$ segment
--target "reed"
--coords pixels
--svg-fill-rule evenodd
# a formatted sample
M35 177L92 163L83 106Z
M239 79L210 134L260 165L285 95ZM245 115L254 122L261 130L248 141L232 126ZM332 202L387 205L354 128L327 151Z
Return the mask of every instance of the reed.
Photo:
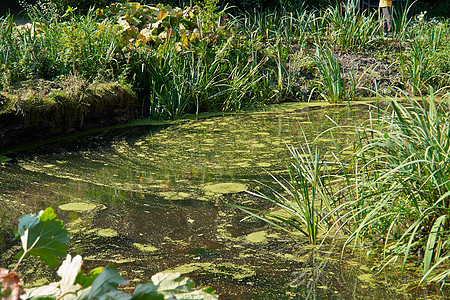
M380 39L379 33L379 26L375 20L376 16L374 12L370 13L359 13L353 5L347 5L344 11L338 6L327 8L323 14L323 18L327 27L327 37L330 43L343 52L346 51L359 51L370 48L372 46Z
M271 195L248 191L248 193L257 197L267 200L272 203L277 207L281 209L282 213L279 212L269 213L240 206L235 206L253 216L260 219L284 231L293 236L303 235L307 238L310 244L316 244L318 241L318 233L326 228L324 226L326 212L330 210L332 201L331 191L326 181L330 179L326 165L318 148L312 148L309 144L305 136L305 146L299 145L298 149L288 146L292 159L291 163L288 167L289 179L279 178L269 173L280 189L271 188L266 185L271 191Z
M337 103L342 101L346 99L346 87L344 77L343 79L342 69L333 52L328 46L322 47L316 44L316 49L315 62L320 75L317 81L320 95L331 103Z
M450 158L450 144L448 137L450 130L450 118L447 107L448 103L435 103L432 92L428 98L421 101L410 100L404 104L393 100L390 109L379 119L371 120L372 126L360 130L361 148L356 153L353 165L355 171L351 188L357 188L358 200L346 204L346 209L351 211L352 233L348 241L357 242L360 238L377 237L381 239L385 266L402 259L403 270L410 256L419 255L422 259L424 279L428 277L435 268L449 257L446 239L448 231L448 218L450 198L450 182L448 162Z

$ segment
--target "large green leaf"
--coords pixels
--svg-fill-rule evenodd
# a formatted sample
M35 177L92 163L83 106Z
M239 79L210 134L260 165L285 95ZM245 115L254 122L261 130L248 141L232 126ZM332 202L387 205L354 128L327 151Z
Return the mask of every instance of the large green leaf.
M194 299L211 300L219 298L212 294L212 289L198 290L194 290L194 282L188 278L180 277L180 273L158 273L151 277L153 284L157 286L158 292L163 295L165 299L172 297L176 299L181 299L190 300ZM152 298L141 298L144 299L154 299Z
M94 269L89 272L89 275L86 275L82 272L79 273L77 277L75 282L78 283L84 288L90 287L95 279L100 275L104 267L99 267Z
M63 228L63 224L61 220L56 219L56 215L52 208L48 208L44 211L42 211L38 214L34 215L29 214L23 217L18 220L19 224L16 230L16 237L20 237L22 244L23 251L14 257L22 259L30 255L36 256L46 263L49 267L54 268L59 266L60 262L58 258L64 256L67 250L67 244L70 239L67 234L67 230Z
M159 288L152 282L150 281L143 284L138 285L135 290L132 299L135 300L163 300L164 296L158 293L157 289Z
M111 265L107 265L103 270L97 277L92 284L88 299L97 299L101 300L108 299L131 299L131 295L129 295L117 290L118 284L125 285L129 282L120 276L115 266Z

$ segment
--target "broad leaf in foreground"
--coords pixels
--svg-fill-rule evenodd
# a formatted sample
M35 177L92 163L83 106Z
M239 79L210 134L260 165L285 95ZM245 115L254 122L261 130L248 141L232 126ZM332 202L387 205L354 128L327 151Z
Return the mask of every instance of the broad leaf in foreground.
M16 238L20 237L22 244L23 251L14 256L19 259L19 262L30 255L36 256L46 263L49 267L54 268L60 264L58 257L61 257L65 255L67 248L66 242L67 244L70 239L67 234L67 230L63 228L63 224L61 220L56 219L56 215L51 207L35 215L26 215L18 220L19 222L18 227L16 230Z
M100 299L98 300L107 299L118 299L119 294L121 295L120 299L131 299L131 296L117 290L117 285L125 285L129 282L120 276L116 268L112 265L107 265L103 270L97 277L93 282L88 298L91 299Z

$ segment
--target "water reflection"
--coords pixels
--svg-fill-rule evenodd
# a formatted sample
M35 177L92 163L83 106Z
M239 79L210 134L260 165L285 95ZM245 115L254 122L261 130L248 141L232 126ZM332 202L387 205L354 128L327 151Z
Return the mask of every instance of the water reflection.
M44 146L21 155L17 164L3 168L0 176L2 195L0 200L3 204L0 213L5 224L25 213L33 213L48 206L54 207L59 217L64 220L72 235L71 251L83 255L88 269L114 262L125 277L143 280L156 272L170 269L186 274L201 284L210 284L224 299L271 298L305 293L304 286L287 288L287 283L299 281L299 270L310 268L309 249L256 220L249 219L243 222L243 213L225 205L234 204L263 208L268 204L256 200L241 190L205 190L209 183L236 183L227 187L243 184L250 189L258 189L255 180L269 184L273 182L264 170L283 175L290 158L286 146L305 142L304 134L311 142L320 133L334 125L326 115L339 123L356 121L345 108L307 112L255 113L186 121L166 128L140 127L117 130L68 142ZM96 208L82 212L59 209L61 205L74 202L87 202L96 204ZM337 292L335 282L323 283L322 295L351 294L354 290L341 287ZM321 139L314 141L325 151L334 146L329 135L323 135ZM345 134L339 135L339 129L334 135L342 146L352 135Z

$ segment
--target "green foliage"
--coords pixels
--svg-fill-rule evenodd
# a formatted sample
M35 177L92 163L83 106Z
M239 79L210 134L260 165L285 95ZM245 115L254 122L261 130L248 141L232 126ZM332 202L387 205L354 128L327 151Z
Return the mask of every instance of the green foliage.
M336 48L343 52L351 50L353 51L367 49L372 46L379 38L379 26L375 19L376 16L374 12L370 13L363 12L361 15L353 5L347 5L344 11L337 5L333 7L328 7L320 18L324 19L326 26L326 33L328 41Z
M272 189L273 196L249 192L253 195L270 201L282 211L268 212L239 207L251 215L291 234L300 234L308 237L310 243L316 243L317 233L321 228L328 236L334 231L336 235L342 232L348 236L343 248L351 244L355 247L368 244L368 254L383 262L377 267L381 270L391 264L400 263L404 272L409 261L420 262L423 277L422 282L427 280L445 282L449 273L450 246L448 242L450 202L450 142L448 138L450 131L450 102L435 102L432 92L429 97L420 101L410 99L403 103L393 100L384 112L375 106L379 113L372 115L368 122L345 130L356 130L358 138L351 147L355 153L345 160L336 153L326 162L319 158L318 152L311 151L306 140L300 152L290 147L294 161L289 169L290 180L281 180L272 175L273 180L279 185L279 190ZM327 170L328 163L335 167ZM337 130L344 129L338 125Z
M301 234L308 238L309 244L316 244L319 231L324 229L322 225L324 221L325 211L331 209L331 194L329 188L325 182L330 177L326 173L326 165L321 157L318 149L311 149L305 137L306 144L305 148L300 145L300 151L292 147L288 147L294 162L288 167L289 175L289 180L276 178L275 176L269 173L270 175L279 186L281 191L271 188L274 197L260 193L249 192L250 194L269 201L281 209L285 213L268 213L239 206L236 206L252 216L260 219L292 235L296 235Z
M236 110L308 95L313 87L319 88L319 96L333 102L354 99L359 82L340 67L333 53L354 51L363 52L371 51L370 56L391 60L393 66L399 65L405 89L412 94L429 93L428 85L444 90L450 83L449 25L447 21L408 18L411 6L407 6L397 19L394 42L383 40L376 13L360 13L350 6L344 10L338 4L322 10L307 10L306 6L289 10L290 4L285 1L277 3L283 9L268 11L254 10L250 13L228 16L217 0L210 0L196 6L179 8L161 4L155 6L134 2L117 3L82 14L77 14L75 8L68 8L63 13L43 15L37 10L30 11L31 24L16 26L10 17L0 18L0 87L7 90L20 81L36 78L53 79L71 74L79 75L90 81L99 80L125 81L132 84L142 102L142 112L148 111L152 118L175 119L187 113L197 113L204 110ZM320 76L313 80L300 69L295 69L295 57L305 60L315 60ZM374 71L375 81L380 81ZM47 1L56 5L59 1ZM364 77L370 77L370 69Z
M93 282L88 295L86 299L97 299L101 300L106 299L116 299L120 297L121 299L129 297L131 300L131 296L117 290L118 285L125 285L129 283L126 280L118 274L117 268L111 265L107 265L103 270L97 277Z
M105 80L113 74L115 66L115 53L118 47L117 28L107 20L100 23L92 12L84 16L74 17L64 23L54 20L42 22L39 18L25 25L15 26L10 18L0 19L1 26L0 31L0 55L1 59L0 70L3 74L0 83L1 87L8 87L20 81L37 77L52 79L60 75L68 75L72 73L77 73L91 79L101 77Z
M423 14L416 17L414 21L409 24L412 30L408 33L409 47L407 52L401 53L400 60L400 67L403 72L404 81L409 83L411 90L411 94L415 95L428 92L428 87L432 86L437 89L450 85L450 79L448 74L450 70L450 48L449 44L450 38L449 34L450 28L448 22L432 21L429 22L425 20L425 15Z
M21 239L23 251L16 255L16 258L20 259L20 261L30 255L37 256L48 265L53 268L57 267L60 263L58 257L64 256L67 249L66 243L68 243L70 239L67 234L67 230L64 229L61 221L57 219L55 214L52 208L48 208L35 215L27 215L19 219L19 223L16 232L16 237Z
M84 14L88 12L91 8L100 8L105 7L110 4L117 1L107 0L39 0L35 1L19 0L20 5L30 14L38 13L42 16L51 18L64 16L67 11L72 9L78 12L76 13Z
M177 51L185 49L190 49L194 46L199 46L202 42L210 46L221 41L231 34L225 30L218 24L213 11L207 10L202 10L199 6L182 8L161 5L153 6L144 5L136 2L128 2L123 4L117 3L110 6L109 10L105 12L108 16L115 19L121 29L119 33L122 38L122 46L127 48L128 51L132 51L137 48L143 46L147 46L153 49L157 49L167 41L172 40Z
M361 238L382 237L384 242L381 248L386 265L403 257L403 268L413 253L423 253L422 259L424 278L430 275L430 270L435 269L434 264L440 264L447 259L449 249L446 237L449 228L447 220L449 211L450 188L449 167L447 163L450 158L450 145L448 138L450 127L450 119L446 105L435 103L432 93L427 102L409 101L406 105L393 101L389 110L378 120L371 120L372 126L359 129L361 148L356 153L352 166L355 171L352 177L352 184L348 187L355 190L355 194L360 196L340 207L344 211L348 210L352 211L351 223L352 233L349 240L356 242Z
M343 79L342 69L333 52L329 47L321 47L318 45L316 45L317 49L316 51L315 62L317 67L319 71L320 76L317 80L319 92L322 97L327 100L331 103L338 103L344 100L350 100L347 96L348 90L347 90L344 78Z

